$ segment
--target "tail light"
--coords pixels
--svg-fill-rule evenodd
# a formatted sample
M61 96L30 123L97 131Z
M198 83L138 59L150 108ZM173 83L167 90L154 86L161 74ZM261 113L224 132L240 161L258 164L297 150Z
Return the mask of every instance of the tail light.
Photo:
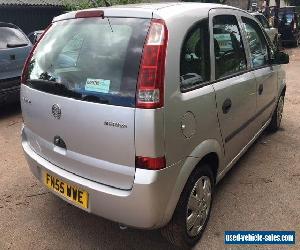
M151 170L158 170L162 169L166 167L166 162L165 157L152 158L146 157L141 157L137 156L136 159L136 167L139 168Z
M159 108L164 105L164 82L165 64L166 52L168 36L168 32L165 24L163 20L153 19L150 26L149 32L147 36L146 42L144 46L143 53L138 80L137 95L137 101L136 106L137 108L152 109Z
M38 40L34 45L25 62L22 73L21 78L21 82L22 84L26 84L26 82L29 76L29 68L30 62L33 56L35 50L37 46L41 40L44 36L45 34L51 26L50 24L45 30Z

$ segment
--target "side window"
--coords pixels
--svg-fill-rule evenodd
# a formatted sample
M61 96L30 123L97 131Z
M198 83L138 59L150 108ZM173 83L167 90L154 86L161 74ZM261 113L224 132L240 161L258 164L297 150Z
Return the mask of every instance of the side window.
M209 42L208 21L205 21L198 24L190 31L188 33L183 43L181 54L180 65L180 75L181 89L189 88L194 86L199 85L210 80L210 67L209 46Z
M244 23L247 36L248 44L249 44L252 63L254 68L261 67L268 65L268 49L267 42L263 34L263 32L259 26L254 20L243 17L242 16L243 23Z
M218 79L235 74L242 71L246 70L247 66L245 53L241 35L236 17L231 15L222 15L214 17L213 22L214 51L215 53L215 69L216 79Z

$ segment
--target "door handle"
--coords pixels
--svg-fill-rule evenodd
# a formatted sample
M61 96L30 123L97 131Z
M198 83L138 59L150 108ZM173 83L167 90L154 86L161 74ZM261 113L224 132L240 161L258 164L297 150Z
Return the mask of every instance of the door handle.
M258 92L260 96L263 92L264 87L262 83L261 85L260 83L258 91Z
M229 98L225 100L222 106L223 113L226 114L229 112L232 106L232 103L231 98L230 100Z
M13 54L11 55L10 56L10 60L16 60L16 56Z

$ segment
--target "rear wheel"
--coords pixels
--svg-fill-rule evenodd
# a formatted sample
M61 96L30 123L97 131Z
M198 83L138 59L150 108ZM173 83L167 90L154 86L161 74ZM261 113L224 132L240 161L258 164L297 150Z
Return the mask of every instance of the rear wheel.
M281 95L279 98L276 108L273 114L272 119L269 126L269 130L272 132L276 132L280 127L282 119L284 103L284 95Z
M172 219L168 225L161 229L162 235L173 244L183 249L189 248L195 245L200 239L204 231L210 216L213 195L214 183L214 179L213 174L208 165L203 165L196 169L189 178L187 183L182 193L176 208Z

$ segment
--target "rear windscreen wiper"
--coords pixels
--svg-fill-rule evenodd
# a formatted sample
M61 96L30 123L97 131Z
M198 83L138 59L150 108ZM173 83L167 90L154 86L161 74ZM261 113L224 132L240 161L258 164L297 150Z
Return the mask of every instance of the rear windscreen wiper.
M102 97L97 96L93 95L86 95L82 94L82 96L81 100L86 101L98 103L105 104L109 104L109 100Z
M107 99L99 96L93 95L88 95L68 89L63 83L58 83L55 81L48 80L44 80L38 79L40 80L29 80L28 83L29 87L31 87L37 90L38 90L52 94L71 98L79 100L97 103L105 104L109 104L111 102Z
M46 92L52 94L68 97L77 99L81 99L82 95L82 94L68 89L64 84L55 82L56 81L44 80L32 80L28 81L29 86L35 89Z

